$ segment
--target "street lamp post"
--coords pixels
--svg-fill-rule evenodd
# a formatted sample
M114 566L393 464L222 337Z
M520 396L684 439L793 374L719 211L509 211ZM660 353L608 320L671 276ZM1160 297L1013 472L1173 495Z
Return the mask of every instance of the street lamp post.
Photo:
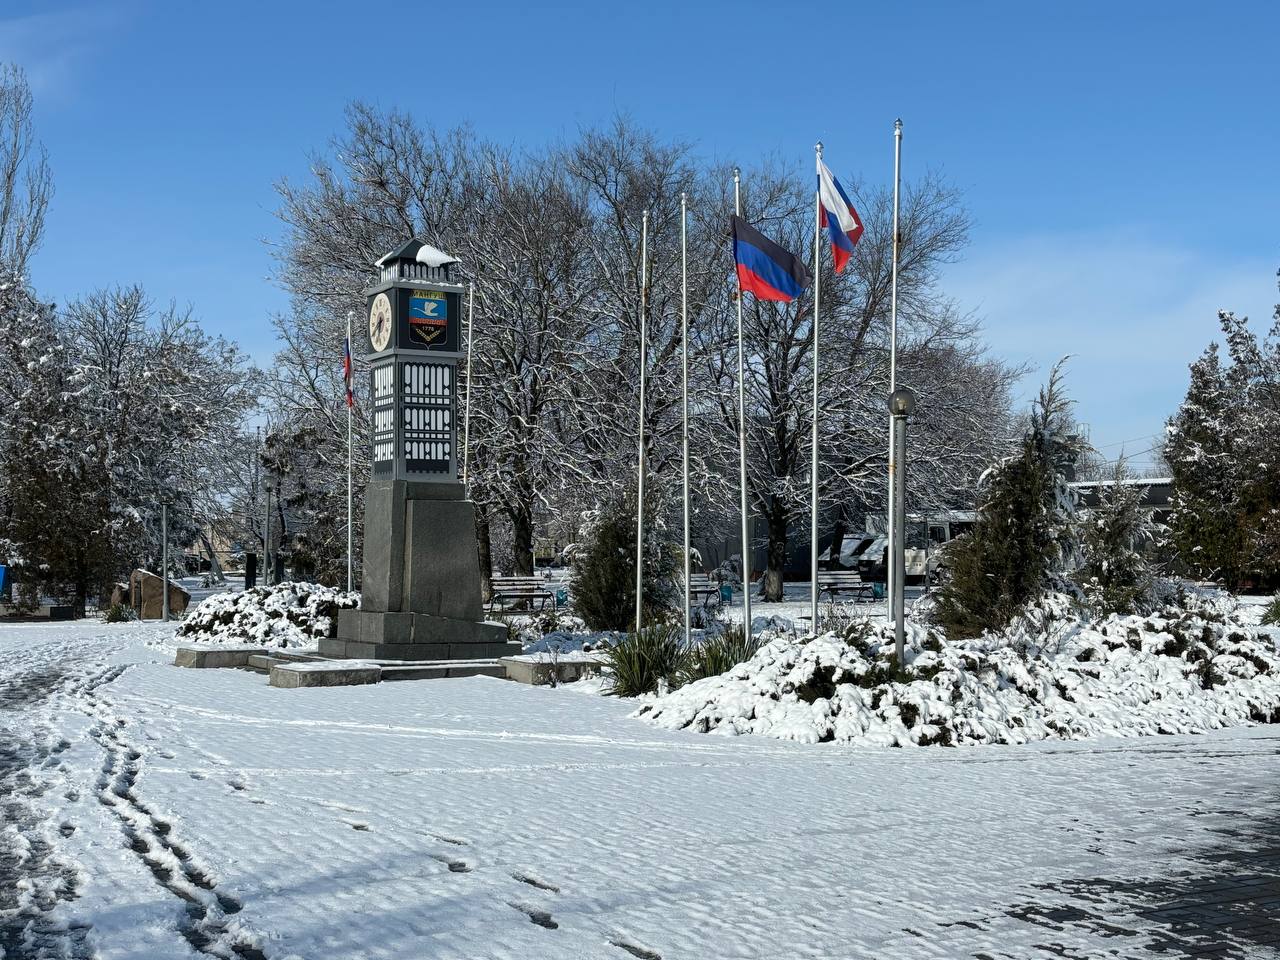
M169 539L167 514L168 499L161 501L161 523L162 555L161 559L162 575L162 621L166 622L170 620L169 585L168 548Z
M909 388L896 388L888 398L892 429L892 460L891 464L892 490L892 548L890 579L890 603L894 624L897 660L900 668L905 667L905 497L907 420L914 410L916 401L914 393Z

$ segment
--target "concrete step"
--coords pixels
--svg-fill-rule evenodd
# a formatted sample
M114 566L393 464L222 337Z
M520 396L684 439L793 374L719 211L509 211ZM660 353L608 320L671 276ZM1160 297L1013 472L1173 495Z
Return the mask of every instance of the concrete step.
M446 661L411 663L379 664L383 681L451 678L477 676L505 677L505 667L497 660L456 660Z
M258 673L269 674L271 668L278 664L311 662L326 659L320 656L313 650L300 650L296 651L282 650L272 650L270 651L249 656L246 665L248 669Z
M550 683L553 675L558 683L570 683L591 675L598 675L607 661L602 655L577 653L563 656L554 665L545 654L502 658L501 662L507 679L526 684L541 685Z
M195 668L216 668L245 667L250 657L268 653L260 646L208 645L178 647L175 656L175 665L180 667Z
M307 662L274 663L268 668L271 686L294 688L301 687L369 684L385 681L438 679L477 676L506 677L505 666L495 659L442 660L432 661L383 661L322 658L316 657Z
M278 660L269 654L256 654L248 657L244 667L251 671L265 674L269 673L271 666L285 661Z

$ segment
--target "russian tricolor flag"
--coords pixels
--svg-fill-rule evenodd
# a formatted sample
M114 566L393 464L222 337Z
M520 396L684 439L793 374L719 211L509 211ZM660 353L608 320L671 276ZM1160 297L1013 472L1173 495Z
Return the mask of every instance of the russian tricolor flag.
M738 281L741 290L751 292L760 300L787 302L793 301L810 281L809 271L800 260L766 237L739 216L732 215L731 228Z
M822 161L818 160L819 191L821 210L821 226L828 229L832 250L835 272L841 272L851 256L854 248L864 232L864 226L850 200L837 180Z

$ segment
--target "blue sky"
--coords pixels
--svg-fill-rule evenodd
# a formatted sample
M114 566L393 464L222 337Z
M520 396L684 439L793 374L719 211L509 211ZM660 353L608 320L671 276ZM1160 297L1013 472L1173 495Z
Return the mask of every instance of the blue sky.
M281 176L306 177L308 154L324 148L352 98L406 109L440 126L469 121L483 134L516 143L540 144L622 111L672 137L690 140L709 157L743 160L791 152L806 162L817 138L838 175L891 180L893 118L905 118L904 174L939 168L964 191L975 225L965 259L948 271L948 291L982 315L995 352L1035 366L1027 391L1056 357L1073 353L1069 382L1104 452L1143 452L1185 389L1186 367L1213 334L1219 305L1269 323L1280 262L1280 79L1275 62L1280 6L1269 3L678 3L479 3L376 5L345 3L7 2L0 13L0 57L22 63L34 84L38 130L49 150L58 188L33 278L43 294L62 301L101 284L141 281L156 299L190 303L207 326L238 339L260 360L272 352L268 315L286 305L271 281L270 241L279 236L272 185Z

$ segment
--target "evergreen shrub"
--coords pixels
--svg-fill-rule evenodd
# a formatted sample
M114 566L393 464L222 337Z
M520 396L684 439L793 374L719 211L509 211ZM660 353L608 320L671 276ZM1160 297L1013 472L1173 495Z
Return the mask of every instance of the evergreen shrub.
M103 617L104 623L115 623L128 622L135 619L135 612L129 605L121 603L112 603L104 613Z
M1013 454L987 472L973 529L947 546L942 585L936 596L933 618L952 639L975 637L1005 627L1032 601L1051 588L1074 592L1074 586L1062 576L1079 561L1074 524L1074 498L1065 475L1084 445L1072 431L1070 403L1062 392L1060 365L1055 367L1034 406L1029 426Z
M1099 486L1099 503L1080 520L1080 537L1084 561L1074 577L1093 613L1104 617L1111 614L1126 615L1145 612L1153 605L1155 577L1144 552L1155 540L1155 526L1142 508L1144 489L1140 483L1133 483L1122 459L1116 466L1109 483Z
M584 540L574 552L571 590L574 611L590 630L621 631L633 628L635 620L635 567L636 529L633 497L620 497L603 505L590 516ZM678 603L674 586L678 561L676 553L663 541L650 518L646 517L646 542L644 561L643 613L645 622L663 619Z

